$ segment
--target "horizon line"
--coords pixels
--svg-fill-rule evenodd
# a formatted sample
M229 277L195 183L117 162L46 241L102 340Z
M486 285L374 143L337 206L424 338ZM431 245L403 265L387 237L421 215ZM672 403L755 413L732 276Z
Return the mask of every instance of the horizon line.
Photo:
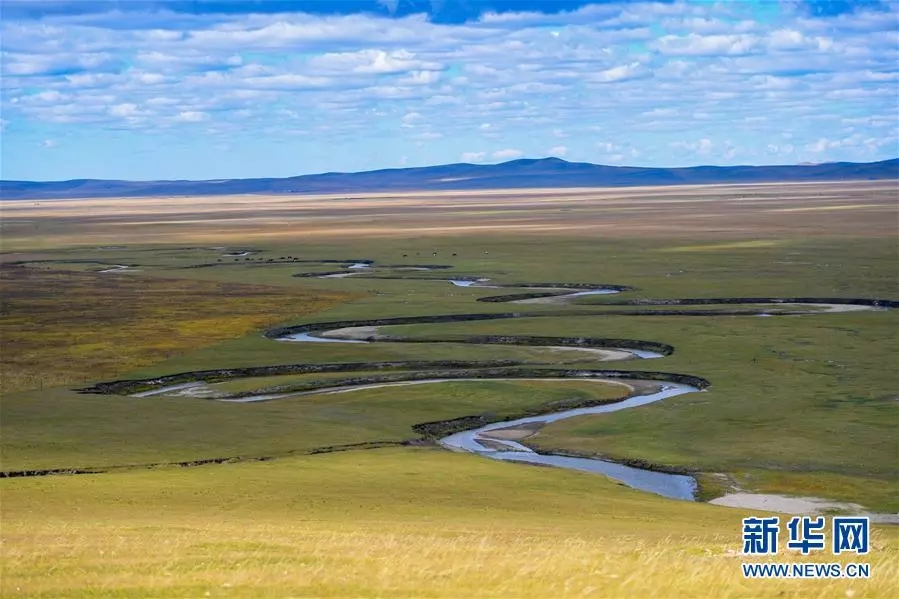
M671 167L657 166L613 165L580 161L571 161L555 156L545 156L541 158L530 158L524 157L493 163L452 162L422 166L407 166L379 168L360 171L328 171L278 177L240 177L225 179L141 179L83 178L49 180L0 179L0 183L31 183L40 184L63 183L78 181L89 181L143 183L193 182L200 183L264 180L278 180L329 175L357 175L391 171L409 171L433 168L456 166L487 167L507 165L520 162L554 161L577 165L586 165L617 169L667 170L683 170L705 168L769 168L815 166L843 164L865 165L899 161L899 156L870 162L836 161L772 164L739 164L729 165L699 164L688 166Z

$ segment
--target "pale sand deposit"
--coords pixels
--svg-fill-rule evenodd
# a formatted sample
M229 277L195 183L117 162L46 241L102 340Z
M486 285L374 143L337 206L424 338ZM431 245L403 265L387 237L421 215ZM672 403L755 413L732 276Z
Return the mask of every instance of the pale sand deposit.
M378 333L378 328L374 326L362 326L358 327L348 327L330 330L316 333L317 336L327 338L340 339L363 340L382 338Z
M812 515L835 511L867 516L874 522L899 524L899 514L866 513L862 505L851 503L834 502L815 497L793 497L775 494L761 494L740 492L729 494L709 501L710 504L728 507L783 513L797 515Z

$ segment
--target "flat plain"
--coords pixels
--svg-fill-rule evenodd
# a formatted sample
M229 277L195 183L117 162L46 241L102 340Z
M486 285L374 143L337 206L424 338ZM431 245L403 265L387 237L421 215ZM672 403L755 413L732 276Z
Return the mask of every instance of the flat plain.
M708 505L705 501L734 491L778 494L857 504L867 513L899 512L896 310L880 310L759 317L712 305L704 312L626 314L629 300L685 298L823 298L897 300L897 182L840 183L336 196L93 199L2 203L2 404L0 454L4 473L96 471L2 479L2 597L150 596L661 597L890 597L898 591L899 536L895 525L874 525L870 580L743 580L740 518L761 512ZM207 383L207 396L175 392L143 398L76 392L93 383L215 370L280 365L410 362L512 362L538 368L649 370L703 377L710 388L622 412L566 420L545 427L526 443L543 450L609 458L695 474L701 502L676 501L628 488L598 475L507 463L446 451L418 433L415 425L476 415L495 420L571 404L610 401L624 393L620 386L578 381L478 380L377 388L253 403L225 403L215 397L337 381L338 373L224 377ZM519 318L378 326L377 333L416 342L288 343L261 335L274 326L511 311ZM535 346L470 343L472 335L632 339L668 344L674 352L660 359L599 363L588 354ZM621 294L582 297L555 304L476 301L549 283L627 285ZM778 560L853 561L848 558L784 552ZM484 278L510 289L455 286L448 280ZM372 261L360 274L328 279L359 260ZM384 375L372 366L352 376Z
M550 189L334 195L229 196L19 201L5 203L1 231L7 249L83 244L86 235L98 243L117 243L126 238L132 243L177 243L188 238L193 241L293 243L298 239L378 237L389 239L415 232L416 236L464 236L487 234L594 237L636 236L699 239L749 237L842 235L846 232L877 236L895 234L895 187L892 181L578 189Z

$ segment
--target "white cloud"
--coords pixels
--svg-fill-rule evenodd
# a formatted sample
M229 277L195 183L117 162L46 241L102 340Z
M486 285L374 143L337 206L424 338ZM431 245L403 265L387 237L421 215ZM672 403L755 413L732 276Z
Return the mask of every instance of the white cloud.
M433 131L425 131L415 135L413 138L418 140L425 141L440 139L445 136L441 133Z
M156 85L164 82L167 78L164 75L157 73L140 72L132 74L133 79L144 85Z
M379 40L383 43L413 41L420 36L414 32L414 24L426 32L430 28L425 20L420 17L410 17L396 21L386 21L359 15L317 18L309 15L298 14L294 15L261 15L255 20L270 19L275 20L256 27L248 17L243 25L235 28L224 28L192 30L184 41L188 46L196 48L232 50L237 47L263 49L310 47L317 45L341 43L348 44L364 40Z
M200 122L205 120L209 117L206 113L199 111L181 111L175 118L176 121L187 122Z
M737 155L738 151L737 147L729 140L725 141L723 155L725 159L730 160L734 158ZM708 151L700 151L700 153L704 155L708 153ZM711 149L711 145L709 145L709 149Z
M134 59L135 63L142 66L169 71L176 70L187 70L199 67L235 67L243 64L243 59L239 54L219 55L212 53L203 53L196 50L173 50L169 53L155 50L145 51L138 51Z
M710 154L714 143L708 138L703 138L695 142L679 141L673 142L668 145L672 148L679 150L685 150L705 156Z
M306 64L314 70L318 70L330 74L385 74L415 71L424 71L439 70L443 67L439 62L425 61L416 58L414 53L404 50L399 50L388 52L382 50L367 49L354 52L331 53L309 59Z
M28 101L36 101L52 103L61 101L67 97L56 90L48 90L23 98Z
M777 50L791 50L812 49L826 52L835 46L832 38L820 36L809 37L800 31L793 29L780 29L771 33L768 37L767 44L770 49Z
M555 146L549 149L547 153L550 156L563 157L568 153L568 148L563 145L558 145L560 146Z
M861 148L869 151L876 150L881 147L886 146L892 146L895 150L896 138L895 134L882 137L866 137L857 132L839 139L833 139L822 137L812 143L806 145L804 150L817 154L830 150L856 148Z
M506 149L495 151L490 155L495 159L500 160L510 160L514 159L519 158L525 154L521 150L511 149Z
M637 3L609 2L554 14L502 12L460 24L437 23L422 14L393 19L364 14L322 16L295 12L215 15L125 10L76 15L47 14L40 20L4 18L0 26L4 49L0 81L3 115L17 124L4 133L4 148L39 145L23 131L45 130L43 137L61 139L71 131L89 138L100 129L138 129L162 135L177 123L203 123L192 140L199 147L227 144L262 164L269 143L305 143L304 138L355 150L353 162L342 151L326 159L357 163L396 160L379 149L397 146L397 156L427 146L417 160L452 161L463 148L494 147L498 152L465 152L478 160L540 154L543 139L606 162L639 160L643 164L725 163L761 156L786 156L814 160L887 158L896 153L899 40L899 12L858 10L836 17L811 17L787 6L761 23L739 3ZM317 164L326 160L314 152L295 163ZM250 145L233 136L256 133Z
M417 122L421 121L422 117L421 113L415 112L409 112L404 115L401 119L401 127L406 128L414 128Z
M646 117L662 117L673 116L677 114L677 109L669 108L655 108L655 109L641 113L641 116Z
M427 85L436 83L441 80L441 73L437 71L413 71L398 80L401 85Z
M794 149L793 144L768 144L766 148L769 154L788 155L792 154Z
M594 75L588 75L587 79L591 81L595 81L604 83L608 83L626 80L638 76L641 72L641 66L639 62L633 62L626 65L621 65L604 70L599 72Z
M750 34L722 35L709 35L705 36L693 33L684 36L670 35L663 36L656 42L651 45L664 55L685 56L706 56L739 55L747 54L757 48L761 40L758 36Z
M470 163L474 163L483 161L486 156L486 152L468 152L461 154L460 159L463 162Z
M139 112L137 107L138 106L132 103L122 103L109 108L109 112L112 116L123 117L136 116Z
M58 142L54 140L50 139L49 139L42 141L41 146L42 148L49 149L58 146Z

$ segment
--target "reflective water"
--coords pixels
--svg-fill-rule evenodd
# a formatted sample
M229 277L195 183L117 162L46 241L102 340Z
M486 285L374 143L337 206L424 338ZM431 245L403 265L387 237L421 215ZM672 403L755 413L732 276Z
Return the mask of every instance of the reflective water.
M604 460L540 454L515 441L490 437L488 432L544 424L581 415L608 413L644 405L682 394L700 391L694 387L678 384L665 384L661 389L653 393L635 396L620 402L497 423L447 436L439 441L442 446L459 451L466 451L494 459L542 464L603 474L633 488L676 499L693 500L696 487L696 481L691 476L663 473L627 466Z

